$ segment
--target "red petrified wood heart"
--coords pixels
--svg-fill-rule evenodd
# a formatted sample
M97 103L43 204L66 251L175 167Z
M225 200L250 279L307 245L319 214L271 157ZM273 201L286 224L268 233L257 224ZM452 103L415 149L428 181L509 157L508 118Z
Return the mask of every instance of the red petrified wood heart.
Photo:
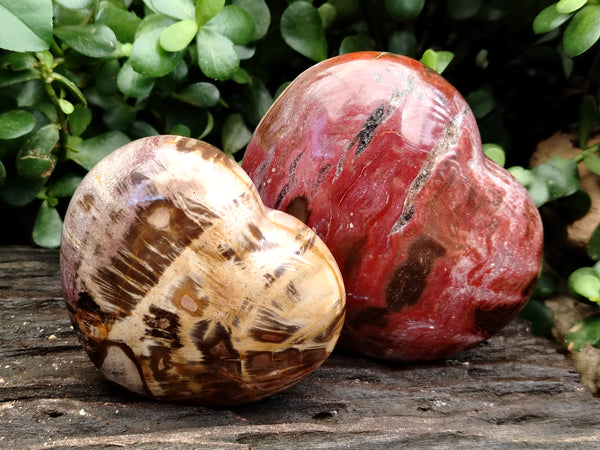
M382 53L362 52L332 58L305 71L281 95L259 125L244 155L243 168L251 175L265 204L293 214L315 229L329 247L342 271L347 293L347 318L340 344L353 351L380 358L415 361L446 357L471 347L493 335L516 315L530 294L540 270L543 235L539 213L527 192L508 172L484 156L475 117L460 93L439 75L411 58Z

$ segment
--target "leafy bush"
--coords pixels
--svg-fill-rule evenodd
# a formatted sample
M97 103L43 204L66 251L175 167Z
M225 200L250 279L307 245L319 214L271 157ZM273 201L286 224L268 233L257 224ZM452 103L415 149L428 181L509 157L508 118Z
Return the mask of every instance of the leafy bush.
M600 33L600 5L594 0L361 0L296 1L251 0L0 0L0 206L3 244L32 242L45 247L58 247L64 209L83 175L104 155L131 140L149 135L172 133L206 140L240 160L253 130L280 91L305 68L330 56L360 50L388 51L417 58L441 73L465 95L477 117L487 154L510 167L511 172L526 185L538 205L551 205L563 199L581 198L576 169L579 162L600 174L598 148L587 144L597 127L599 94L597 64ZM537 143L555 131L579 123L580 156L573 160L554 160L536 169L527 169L527 162Z

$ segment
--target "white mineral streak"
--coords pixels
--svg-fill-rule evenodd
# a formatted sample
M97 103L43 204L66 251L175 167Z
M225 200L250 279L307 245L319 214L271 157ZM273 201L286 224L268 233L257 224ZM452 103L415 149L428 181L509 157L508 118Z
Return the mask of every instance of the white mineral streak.
M459 132L462 128L463 119L467 116L468 111L465 109L450 121L446 116L443 120L448 122L440 139L433 143L433 146L416 177L413 180L407 192L402 211L398 219L392 227L388 236L388 246L391 235L401 232L410 219L408 218L414 214L414 205L419 193L437 167L441 162L452 158L455 153L454 149L459 139ZM421 127L421 131L425 135L430 136L434 134L430 131L422 131ZM425 118L427 123L433 123L427 115ZM434 110L443 108L441 103L438 108L434 108ZM414 127L406 127L407 130Z

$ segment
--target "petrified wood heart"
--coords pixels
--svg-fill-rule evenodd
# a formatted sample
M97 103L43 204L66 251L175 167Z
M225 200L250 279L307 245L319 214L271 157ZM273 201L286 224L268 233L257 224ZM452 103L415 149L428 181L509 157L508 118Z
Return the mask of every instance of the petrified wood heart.
M336 57L318 64L301 74L280 96L258 126L244 156L243 168L250 174L265 204L295 215L316 230L334 254L346 284L348 316L340 342L346 348L376 357L410 361L446 357L473 346L495 333L516 315L530 294L539 273L543 238L539 214L527 192L508 172L484 156L475 117L460 93L439 75L411 58L382 53L361 52Z
M62 283L70 317L92 361L107 378L135 392L158 399L213 405L232 405L261 399L291 386L318 367L333 350L343 324L345 297L341 274L327 247L309 227L290 215L264 207L250 179L233 159L206 143L176 136L158 136L135 141L110 154L89 172L73 196L65 218L61 250Z

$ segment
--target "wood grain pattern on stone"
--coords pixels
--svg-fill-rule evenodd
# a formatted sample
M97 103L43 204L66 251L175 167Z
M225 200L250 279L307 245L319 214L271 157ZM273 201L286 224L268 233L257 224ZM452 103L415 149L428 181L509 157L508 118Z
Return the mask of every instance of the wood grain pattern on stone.
M58 252L24 247L2 247L0 253L0 448L101 448L128 447L150 449L179 448L227 449L312 448L352 448L356 449L405 448L598 448L600 444L600 402L581 384L578 372L548 340L532 336L523 321L515 321L489 341L449 360L420 364L388 364L335 352L321 367L291 389L262 401L234 408L218 409L162 403L134 396L104 380L89 360L70 325L60 287Z
M60 252L62 285L72 322L92 360L107 378L139 394L163 400L217 406L240 404L261 399L294 385L320 365L334 349L344 321L345 297L342 277L330 251L313 230L291 215L264 206L249 177L233 159L206 142L179 136L162 135L138 139L112 152L89 171L73 195L65 215Z

